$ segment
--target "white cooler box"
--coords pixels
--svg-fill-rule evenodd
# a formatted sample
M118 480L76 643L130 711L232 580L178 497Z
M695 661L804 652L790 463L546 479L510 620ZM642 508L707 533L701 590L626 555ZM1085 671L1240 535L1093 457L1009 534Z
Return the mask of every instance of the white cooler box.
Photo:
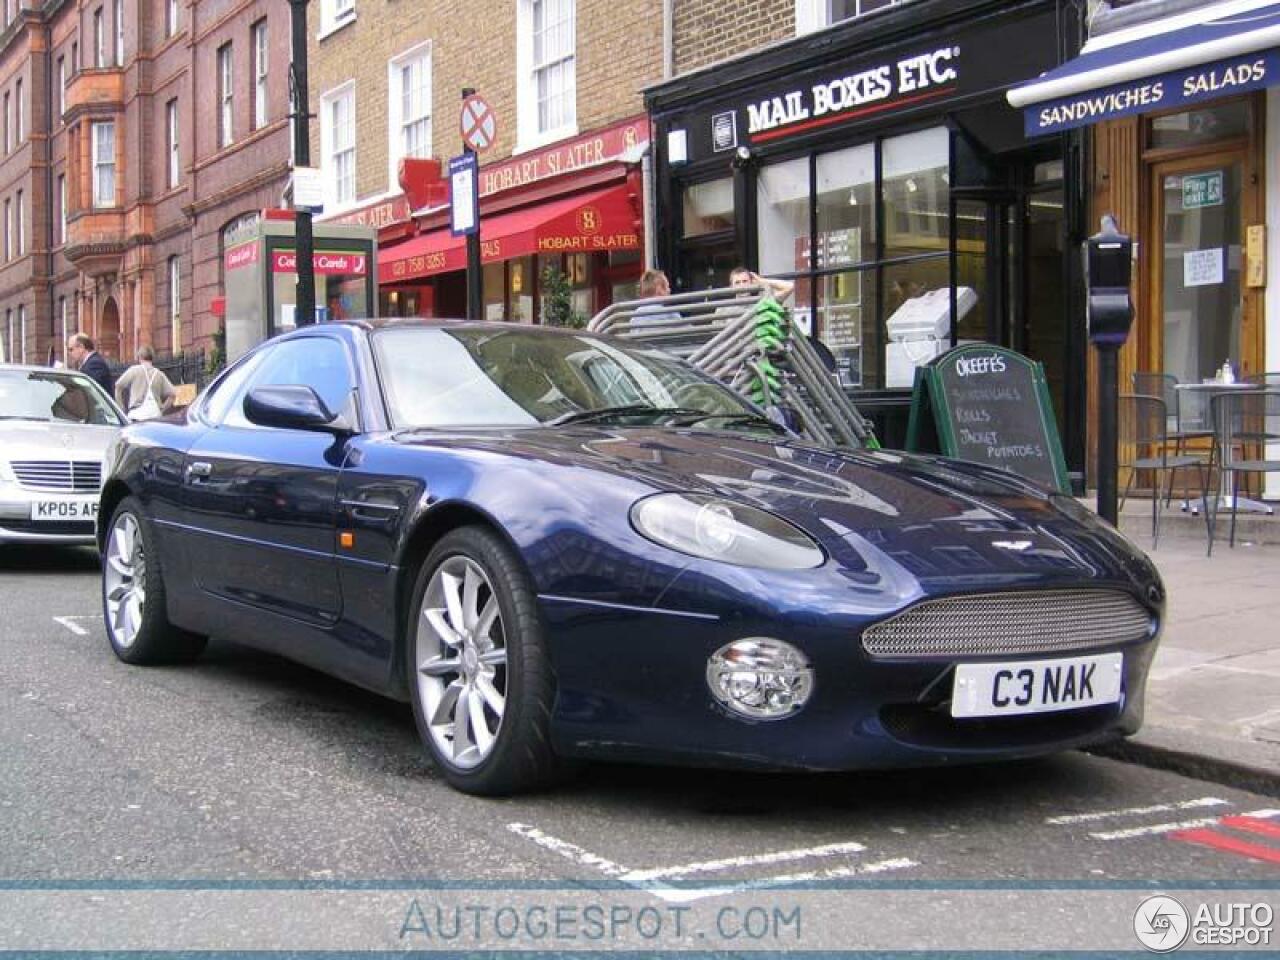
M951 327L951 288L938 288L906 301L887 319L886 324L889 340L885 348L885 388L912 387L915 368L927 363L947 349ZM956 298L958 319L964 317L977 302L977 295L972 288L960 287L956 291Z

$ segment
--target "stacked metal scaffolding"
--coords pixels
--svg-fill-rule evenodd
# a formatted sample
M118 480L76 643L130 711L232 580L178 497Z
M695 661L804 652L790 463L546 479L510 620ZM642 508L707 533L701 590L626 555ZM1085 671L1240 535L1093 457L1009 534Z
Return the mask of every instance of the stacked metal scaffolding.
M822 443L878 447L871 425L858 411L829 372L807 337L793 326L788 310L773 299L767 286L751 285L616 303L592 318L588 330L640 341L673 352L705 372L745 394L767 410L789 411L795 418L800 433Z

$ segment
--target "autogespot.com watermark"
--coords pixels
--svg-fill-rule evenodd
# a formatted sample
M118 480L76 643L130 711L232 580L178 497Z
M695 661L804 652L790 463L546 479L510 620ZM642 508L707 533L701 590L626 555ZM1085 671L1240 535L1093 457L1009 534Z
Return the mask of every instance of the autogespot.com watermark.
M691 940L796 946L803 937L802 909L797 905L730 904L710 910L674 904L636 906L627 904L581 903L464 904L423 901L415 898L408 903L399 934L406 947L445 943L486 944L516 943L535 948L556 944L661 942L674 944Z
M1159 953L1169 953L1188 943L1197 946L1261 947L1271 945L1275 909L1267 902L1201 902L1190 911L1179 899L1161 894L1149 897L1140 904L1134 914L1134 931L1140 943L1149 950Z

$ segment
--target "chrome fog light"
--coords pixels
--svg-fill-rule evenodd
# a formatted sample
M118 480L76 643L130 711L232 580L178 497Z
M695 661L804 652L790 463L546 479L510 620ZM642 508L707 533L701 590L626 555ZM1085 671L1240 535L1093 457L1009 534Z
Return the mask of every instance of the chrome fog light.
M754 719L779 719L797 712L809 699L813 686L813 672L804 654L797 648L780 640L757 637L737 640L723 646L709 658L706 671L707 684L716 700L737 714Z

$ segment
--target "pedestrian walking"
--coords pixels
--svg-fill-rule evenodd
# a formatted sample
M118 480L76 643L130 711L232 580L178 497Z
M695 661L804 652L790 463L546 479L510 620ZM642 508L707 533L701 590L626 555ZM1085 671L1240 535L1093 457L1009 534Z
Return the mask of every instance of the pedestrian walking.
M631 317L631 328L670 323L682 319L681 314L664 305L650 304L638 308ZM671 296L671 291L669 280L663 271L654 269L644 271L640 279L638 291L641 299Z
M164 372L154 367L154 349L148 345L139 346L135 356L137 363L122 374L115 387L115 398L126 411L129 419L135 421L152 419L161 416L171 405L176 392L172 383Z
M99 383L109 396L113 394L113 376L105 359L98 353L93 338L82 332L77 332L68 339L66 346L68 365L84 373Z

